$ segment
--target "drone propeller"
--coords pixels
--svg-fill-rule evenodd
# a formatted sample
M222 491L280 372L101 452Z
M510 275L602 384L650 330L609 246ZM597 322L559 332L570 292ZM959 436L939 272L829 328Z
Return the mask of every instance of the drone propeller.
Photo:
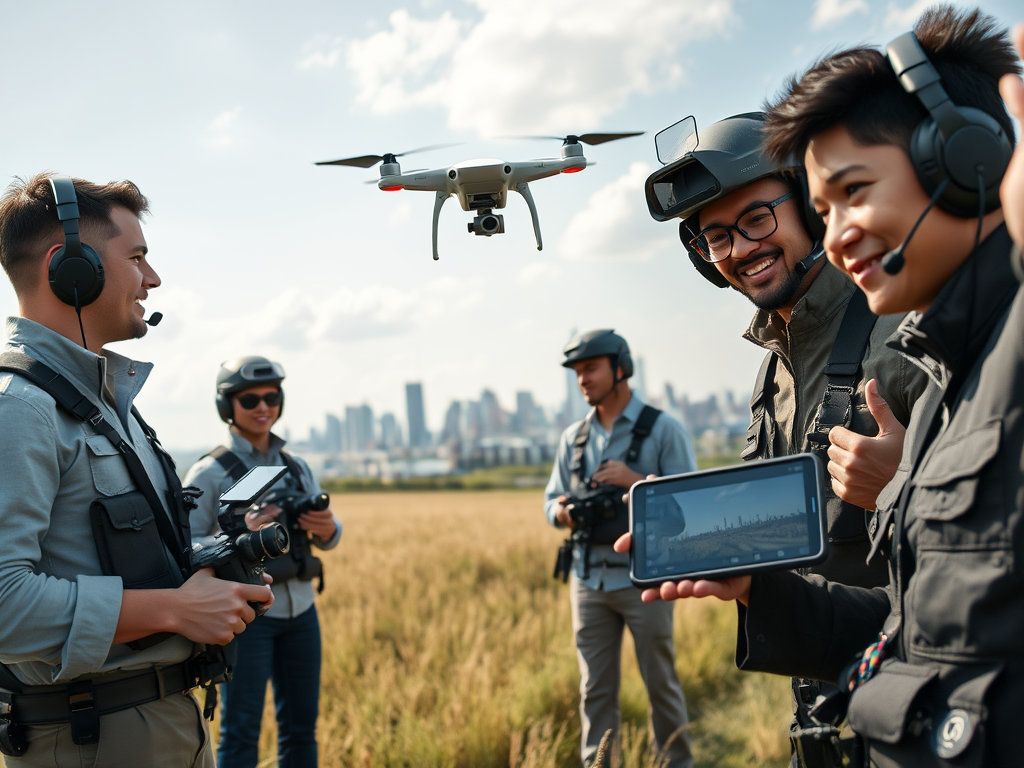
M646 132L626 132L624 133L591 133L580 135L570 135L562 137L550 136L505 136L497 138L509 139L554 140L562 141L565 145L581 143L592 146L620 139L642 135Z
M459 146L451 143L426 146L400 153L386 153L382 155L367 155L328 161L321 161L313 164L318 165L337 165L358 167L368 169L380 162L391 163L395 162L396 158L415 153Z

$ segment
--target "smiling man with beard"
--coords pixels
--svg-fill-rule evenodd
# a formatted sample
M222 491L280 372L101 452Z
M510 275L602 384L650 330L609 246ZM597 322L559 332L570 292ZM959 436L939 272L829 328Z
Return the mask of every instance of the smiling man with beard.
M744 337L767 351L750 399L752 418L743 459L754 460L814 451L826 462L833 482L827 500L830 553L828 560L809 571L841 583L869 587L888 583L885 561L865 562L870 548L867 521L880 491L895 474L912 405L925 388L926 375L884 344L904 315L875 317L852 282L822 256L823 222L808 203L803 167L776 163L762 152L763 113L746 113L727 118L702 131L697 146L648 178L646 187L650 212L656 220L680 219L680 238L694 267L715 286L738 290L758 308ZM852 743L811 722L806 710L824 688L816 681L793 679L797 716L790 729L794 765L841 765Z

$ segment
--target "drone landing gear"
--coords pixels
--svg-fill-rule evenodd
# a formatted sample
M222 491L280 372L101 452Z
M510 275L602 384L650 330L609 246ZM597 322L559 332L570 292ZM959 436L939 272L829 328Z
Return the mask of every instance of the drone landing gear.
M543 250L538 214L532 194L526 182L523 182L516 185L515 190L523 196L527 203L531 214L537 245L537 251Z
M436 194L433 212L432 237L433 259L438 261L439 257L437 244L438 234L438 230L439 214L444 203L451 194L446 191L438 191Z

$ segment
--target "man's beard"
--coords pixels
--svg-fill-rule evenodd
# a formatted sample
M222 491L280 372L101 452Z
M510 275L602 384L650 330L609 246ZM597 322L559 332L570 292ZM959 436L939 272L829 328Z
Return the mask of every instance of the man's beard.
M783 253L780 249L777 253L768 255L773 256L786 267L785 277L776 285L758 289L755 294L742 287L734 286L759 309L767 311L775 310L790 303L800 288L804 277L785 265ZM765 257L765 255L760 255L735 270L737 272L749 265Z

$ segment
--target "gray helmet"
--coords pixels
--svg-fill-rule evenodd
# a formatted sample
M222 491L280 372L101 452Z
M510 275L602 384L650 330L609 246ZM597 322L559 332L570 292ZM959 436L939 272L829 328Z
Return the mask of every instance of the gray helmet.
M576 336L562 349L566 359L562 362L563 367L570 368L577 362L581 360L605 356L611 357L612 369L618 382L619 380L617 371L621 367L623 371L622 379L627 379L633 375L634 369L628 345L624 338L617 334L611 329L601 329L587 332Z
M285 379L284 367L261 356L245 356L223 362L217 376L216 387L216 403L219 417L227 423L231 423L233 416L233 408L230 395L257 385L280 383ZM282 391L281 412L283 412L283 389Z
M813 241L820 240L824 234L824 223L809 204L803 167L795 161L781 164L764 155L762 148L762 130L766 117L765 113L753 112L731 116L713 124L701 135L696 147L651 175L646 181L645 192L650 213L658 222L680 217L679 236L693 264L704 277L719 287L730 287L728 283L713 265L705 261L690 247L690 241L698 232L697 215L705 206L757 180L786 172L795 178L787 182L796 192L804 224Z

